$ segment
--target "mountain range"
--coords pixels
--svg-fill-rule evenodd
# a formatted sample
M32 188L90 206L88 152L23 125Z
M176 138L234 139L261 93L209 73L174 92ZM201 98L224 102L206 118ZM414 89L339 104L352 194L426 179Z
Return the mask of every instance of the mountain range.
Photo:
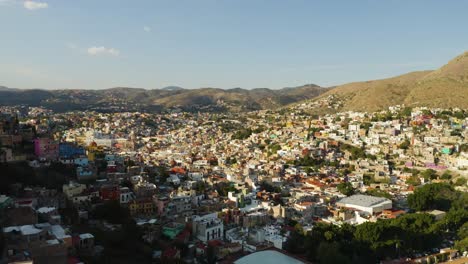
M336 111L356 110L361 111L374 111L384 109L391 105L403 104L411 106L455 107L468 108L468 51L436 70L414 72L391 78L385 79L351 83L328 88L310 84L302 86L275 90L266 88L248 89L237 88L229 89L210 88L186 89L176 86L170 86L160 89L150 89L119 87L100 90L68 90L16 89L0 86L0 105L12 105L23 104L33 106L44 106L57 111L82 110L90 109L95 110L159 110L171 108L179 108L184 110L207 111L245 111L265 109L273 109L304 101L319 100L333 95L340 103L340 107Z
M300 101L314 98L329 90L312 84L298 87L275 90L264 88L251 89L251 90L239 88L229 89L210 88L186 89L175 86L171 86L160 89L154 89L150 90L139 88L118 87L100 90L70 90L14 89L0 86L0 105L13 105L24 104L32 106L44 106L57 111L82 110L90 109L95 110L116 110L120 109L135 110L158 110L170 108L179 108L185 110L224 111L245 111L276 108Z

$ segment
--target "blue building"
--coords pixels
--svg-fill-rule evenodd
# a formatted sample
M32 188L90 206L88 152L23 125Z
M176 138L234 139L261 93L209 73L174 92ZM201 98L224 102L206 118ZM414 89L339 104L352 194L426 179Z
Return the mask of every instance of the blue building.
M70 143L60 143L59 146L59 157L64 159L68 159L85 155L85 149L74 144Z

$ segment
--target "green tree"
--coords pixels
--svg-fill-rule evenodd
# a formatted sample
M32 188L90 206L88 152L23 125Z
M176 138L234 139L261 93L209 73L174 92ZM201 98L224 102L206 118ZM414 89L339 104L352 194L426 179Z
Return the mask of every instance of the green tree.
M351 184L352 183L346 182L344 182L337 185L338 192L339 191L343 194L349 196L355 193L354 189Z
M317 252L318 250L318 254L317 257L320 263L341 264L351 263L353 262L342 253L344 251L340 248L340 244L336 242L322 242L319 246Z
M405 139L399 146L400 149L404 149L404 150L408 149L410 145L410 141L407 139Z
M400 113L401 117L410 117L412 112L412 108L410 107L405 107Z
M367 190L366 193L368 195L374 196L387 198L388 199L392 199L392 195L389 193L385 191L378 189L369 189L371 190Z
M427 180L431 180L436 179L436 171L432 169L427 169L421 173L421 175L423 178Z
M466 238L456 241L454 247L461 252L468 251L468 237L464 237Z
M440 178L444 180L450 180L452 177L451 172L448 170L446 170L441 176Z
M437 209L442 210L447 210L451 208L451 203L457 199L461 195L455 191L452 186L445 183L434 183L432 184L427 184L423 186L416 189L413 194L408 196L408 204L412 209L420 211L421 210Z
M459 177L458 177L454 184L457 186L465 186L467 182L467 179L461 176Z
M456 231L461 232L462 236L464 231L460 231L463 226L468 220L468 211L464 209L456 209L452 208L446 215L443 219L442 221L445 228L452 231Z
M289 252L290 252L294 254L300 254L304 252L305 251L304 242L304 235L295 230L293 231L292 231L287 241L286 240L285 249Z
M458 229L457 233L458 237L463 239L464 238L468 237L468 222L466 222Z

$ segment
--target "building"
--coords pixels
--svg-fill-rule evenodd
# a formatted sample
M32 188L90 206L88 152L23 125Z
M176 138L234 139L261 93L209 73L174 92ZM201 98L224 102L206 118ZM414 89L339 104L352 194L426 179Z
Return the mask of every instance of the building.
M215 239L223 239L223 222L218 218L217 213L213 213L200 216L193 216L192 220L193 234L199 239L205 242Z
M74 144L64 142L59 144L59 157L65 159L69 159L82 156L86 154L84 148L77 146Z
M384 210L392 208L392 201L389 199L381 197L370 196L368 195L358 194L343 198L336 203L338 207L346 208L350 208L366 212L370 214L380 213Z
M25 259L23 255L26 255L31 258L32 257L34 263L66 263L67 249L71 243L71 238L60 225L51 225L47 222L42 224L3 227L3 234L5 238L5 244L7 253L6 257L9 263L18 263L14 261Z
M120 203L123 204L127 204L132 200L136 197L135 196L128 187L121 187L120 190Z
M8 148L0 148L0 163L12 162L14 160L13 155L12 149Z
M130 213L132 216L139 215L150 215L155 213L156 211L156 206L152 199L148 198L140 198L142 199L131 200L133 201L129 202L129 207Z
M92 234L88 233L83 233L85 234L80 234L78 237L77 245L80 251L91 251L94 247L94 237Z
M76 196L80 194L86 189L86 185L73 182L68 183L70 184L66 184L62 186L63 193L65 194L67 198L71 200L74 196Z
M120 201L120 189L118 185L115 185L110 184L106 185L103 185L100 190L100 196L103 201L111 201L109 200L116 201Z
M4 195L0 195L0 211L1 211L13 205L13 199L8 196Z
M59 144L48 138L38 138L33 140L34 146L34 151L35 155L39 158L42 158L54 160L58 158L59 154Z
M162 227L162 232L164 235L172 240L173 239L177 236L184 230L185 226L182 224L175 222L171 222Z
M274 250L263 250L265 251L261 251L250 254L239 259L233 262L236 264L253 264L259 263L282 264L300 264L304 263L304 262L284 254L278 251Z

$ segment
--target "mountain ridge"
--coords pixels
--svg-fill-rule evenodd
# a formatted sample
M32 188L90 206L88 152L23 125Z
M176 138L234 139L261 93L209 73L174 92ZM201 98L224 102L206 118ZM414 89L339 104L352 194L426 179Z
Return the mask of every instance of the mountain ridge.
M419 106L438 107L451 107L468 108L468 52L464 52L436 70L418 71L408 73L393 77L383 79L368 81L355 82L339 85L311 100L321 100L329 96L334 96L335 100L339 101L340 107L335 111L374 111L383 110L393 105Z
M187 89L176 86L169 86L159 89L152 89L121 87L116 87L99 90L73 89L67 90L19 89L0 86L0 105L25 104L35 106L42 105L55 109L67 110L86 109L89 105L92 109L109 107L113 109L124 109L130 105L151 109L179 108L183 110L226 111L247 111L288 107L297 103L320 100L332 96L338 102L335 111L375 111L382 110L394 105L468 108L468 52L464 52L436 70L416 71L384 79L356 82L330 87L323 87L313 84L278 89L260 88L249 89L237 88L226 89L205 87L196 89Z
M91 109L114 108L124 108L129 105L138 106L138 109L150 109L179 108L185 110L228 111L244 111L268 109L272 109L303 100L312 98L328 90L316 85L306 85L293 88L287 88L275 90L266 88L247 89L237 88L232 89L210 88L186 89L179 87L172 86L159 89L151 89L124 87L115 87L97 90L75 89L44 90L38 89L11 89L6 87L0 90L0 105L26 104L33 106L47 106L54 110L64 111L69 110L84 110L88 105Z

